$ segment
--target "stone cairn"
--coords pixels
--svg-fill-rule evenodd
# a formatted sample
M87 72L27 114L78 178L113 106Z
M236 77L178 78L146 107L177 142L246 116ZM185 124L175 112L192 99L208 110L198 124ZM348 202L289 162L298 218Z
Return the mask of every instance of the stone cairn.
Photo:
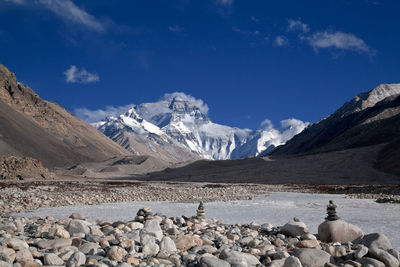
M340 218L337 214L336 207L337 209L337 205L334 204L333 200L330 200L328 205L327 206L327 212L328 216L324 220L331 221L339 220Z
M204 205L202 201L201 200L197 210L197 214L196 218L199 219L204 219L206 218L205 213Z
M141 210L140 208L138 212L137 213L137 217L136 215L135 221L143 223L145 221L153 219L153 214L150 208L148 207L143 207Z

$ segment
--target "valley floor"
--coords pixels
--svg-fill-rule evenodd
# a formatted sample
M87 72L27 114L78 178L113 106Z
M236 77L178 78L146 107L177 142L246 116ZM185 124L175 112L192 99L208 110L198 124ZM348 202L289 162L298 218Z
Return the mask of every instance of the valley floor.
M206 202L254 199L257 196L269 194L273 192L292 192L315 193L345 194L349 198L362 198L379 199L384 202L400 202L400 185L332 185L294 184L256 184L244 183L240 184L226 183L194 183L172 182L147 182L114 180L81 181L58 181L4 182L0 183L0 214L5 215L11 212L21 212L44 208L84 204L95 205L93 204L138 201L150 201L197 202L201 200Z

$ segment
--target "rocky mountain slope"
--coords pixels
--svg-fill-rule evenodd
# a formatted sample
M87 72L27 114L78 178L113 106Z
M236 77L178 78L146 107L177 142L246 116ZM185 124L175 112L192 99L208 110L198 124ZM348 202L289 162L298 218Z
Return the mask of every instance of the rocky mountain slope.
M63 166L88 161L100 161L115 156L129 155L130 153L105 136L58 105L41 99L32 89L16 81L15 75L8 70L5 66L0 65L0 155L5 155L26 156L38 159L47 167Z
M400 84L383 84L368 92L357 95L354 99L346 103L334 113L326 118L310 126L283 146L278 147L271 152L272 155L306 154L340 150L382 144L386 144L379 153L377 157L375 166L385 171L394 173L400 175L400 153L398 152L400 147Z
M179 162L201 158L217 160L234 159L257 155L266 150L282 144L299 132L306 126L302 122L298 125L293 126L292 122L298 120L290 120L284 121L282 130L278 131L274 129L257 130L241 129L213 123L199 104L189 99L183 93L177 93L168 98L154 103L146 103L134 106L125 113L117 117L109 117L100 122L94 124L98 129L122 146L137 155L153 155L172 162Z

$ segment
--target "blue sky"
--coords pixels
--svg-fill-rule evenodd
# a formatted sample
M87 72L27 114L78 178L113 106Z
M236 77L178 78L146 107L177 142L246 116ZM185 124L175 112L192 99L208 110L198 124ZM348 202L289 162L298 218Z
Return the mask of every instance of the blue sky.
M281 120L292 118L314 122L331 113L345 102L360 92L369 90L381 83L395 83L399 81L400 1L346 0L279 0L164 0L156 1L112 0L0 0L0 62L16 73L19 80L31 87L43 98L58 102L72 112L80 108L92 110L106 110L107 105L115 107L157 101L166 93L183 92L204 101L209 106L209 115L214 122L245 128L259 128L262 121L269 118L276 126Z

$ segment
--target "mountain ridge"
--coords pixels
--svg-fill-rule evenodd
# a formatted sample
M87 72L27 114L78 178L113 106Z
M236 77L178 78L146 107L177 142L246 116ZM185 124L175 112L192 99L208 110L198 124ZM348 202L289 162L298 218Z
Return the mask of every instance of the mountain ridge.
M106 135L135 154L140 155L146 154L142 148L138 148L134 141L139 141L147 146L147 155L149 149L154 148L153 152L161 154L174 162L185 161L185 157L191 160L202 158L216 160L234 159L258 155L268 148L281 144L304 129L305 123L292 119L286 120L285 127L281 133L273 128L271 124L267 130L256 130L244 129L213 123L206 113L208 108L204 103L182 93L169 94L169 98L157 102L135 105L122 115L108 117L102 121L92 124Z

